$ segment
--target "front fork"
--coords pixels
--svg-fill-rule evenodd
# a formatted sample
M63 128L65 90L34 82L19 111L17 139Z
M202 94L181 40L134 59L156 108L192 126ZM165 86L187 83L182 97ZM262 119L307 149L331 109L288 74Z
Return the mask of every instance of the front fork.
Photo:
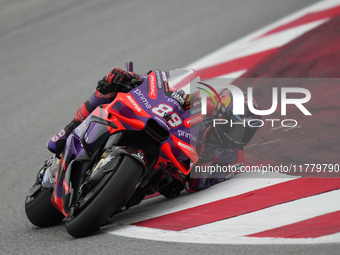
M59 157L58 159L55 154L50 159L46 160L45 161L46 170L43 177L42 182L42 187L46 189L49 189L54 187L56 178L57 170L60 163Z
M32 187L28 192L26 199L26 203L30 202L30 200L33 200L34 195L41 190L41 188L47 189L51 189L54 187L55 183L55 179L59 163L59 159L54 154L50 159L46 159L44 163L44 165L39 171L36 178L36 181Z

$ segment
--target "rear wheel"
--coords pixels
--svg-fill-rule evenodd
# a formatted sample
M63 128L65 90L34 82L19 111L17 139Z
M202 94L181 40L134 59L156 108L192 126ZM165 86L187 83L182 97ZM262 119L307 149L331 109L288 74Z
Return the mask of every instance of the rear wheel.
M103 223L121 204L131 191L135 189L144 167L135 159L127 155L125 155L112 175L109 175L108 180L99 192L95 192L96 196L90 199L90 203L86 203L86 207L84 209L84 204L79 205L78 207L72 208L72 211L66 221L66 228L69 234L75 237L84 237L99 229Z

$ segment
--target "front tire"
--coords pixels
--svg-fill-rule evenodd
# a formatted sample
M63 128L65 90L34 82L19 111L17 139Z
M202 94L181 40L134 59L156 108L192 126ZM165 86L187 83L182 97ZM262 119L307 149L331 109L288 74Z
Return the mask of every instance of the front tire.
M27 197L25 203L25 209L26 215L30 222L36 226L41 227L48 227L53 226L58 224L65 218L63 214L56 209L53 205L51 201L52 191L42 188L41 187L39 192L31 197Z
M74 237L82 237L90 235L93 232L99 229L102 224L121 204L130 192L135 189L144 167L135 159L127 155L125 155L117 169L95 198L80 212L67 218L66 223L66 229L68 233Z

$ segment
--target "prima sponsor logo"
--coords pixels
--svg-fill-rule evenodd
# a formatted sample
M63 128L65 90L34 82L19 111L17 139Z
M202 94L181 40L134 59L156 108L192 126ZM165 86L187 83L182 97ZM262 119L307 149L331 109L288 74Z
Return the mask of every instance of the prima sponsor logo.
M140 107L134 100L131 96L127 96L127 97L132 105L133 105L138 112L140 112L142 109Z
M182 105L186 102L185 101L183 97L176 92L173 92L171 95L171 97L175 99Z
M132 92L134 93L138 96L141 101L142 101L146 108L149 108L147 109L151 108L151 106L148 101L145 97L143 93L140 91L142 90L136 89Z
M182 130L177 130L178 134L178 137L184 137L191 140L196 141L197 141L197 137L194 135L190 133L186 132Z
M178 101L172 98L168 98L167 101L168 102L172 103L176 105L178 110L183 111L183 109L181 105L180 105Z

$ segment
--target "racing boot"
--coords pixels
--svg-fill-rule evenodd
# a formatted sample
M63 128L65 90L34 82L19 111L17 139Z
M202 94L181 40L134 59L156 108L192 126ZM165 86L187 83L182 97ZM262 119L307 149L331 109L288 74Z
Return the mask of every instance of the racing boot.
M74 119L64 128L50 139L47 144L47 147L52 153L57 154L61 154L63 151L65 147L67 138L76 127L80 125L83 121L83 120L87 118L93 110L93 109L88 101L84 103L78 108L75 119Z
M160 194L167 198L173 198L179 196L181 191L184 189L184 176L175 165L170 165L167 169L172 178L172 182L167 185L166 186L161 188L159 191ZM187 168L187 167L182 161L181 164Z

